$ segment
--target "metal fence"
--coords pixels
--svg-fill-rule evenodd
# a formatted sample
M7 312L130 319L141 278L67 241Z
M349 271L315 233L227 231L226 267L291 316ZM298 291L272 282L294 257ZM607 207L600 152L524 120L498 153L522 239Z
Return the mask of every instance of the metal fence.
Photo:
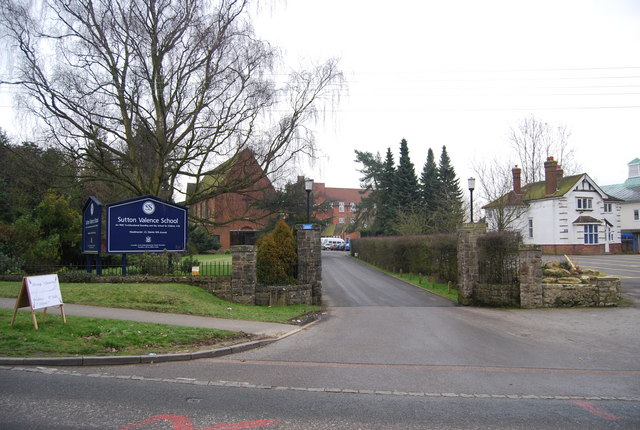
M74 273L82 274L89 273L118 276L232 276L232 264L228 261L212 261L200 262L189 259L184 259L176 261L169 261L165 259L129 259L125 263L107 259L98 264L83 262L70 263L63 265L44 264L38 265L23 265L12 269L10 274L31 275L54 273L63 273L68 276L73 276Z
M478 239L478 266L479 283L484 284L509 285L515 285L519 284L519 258L518 247L521 242L520 238L517 234L501 232L490 233Z

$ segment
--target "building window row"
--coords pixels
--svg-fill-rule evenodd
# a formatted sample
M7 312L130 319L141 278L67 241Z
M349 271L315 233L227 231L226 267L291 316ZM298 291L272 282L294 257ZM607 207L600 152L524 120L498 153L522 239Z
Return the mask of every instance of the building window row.
M592 198L578 198L577 201L577 209L580 210L592 210Z

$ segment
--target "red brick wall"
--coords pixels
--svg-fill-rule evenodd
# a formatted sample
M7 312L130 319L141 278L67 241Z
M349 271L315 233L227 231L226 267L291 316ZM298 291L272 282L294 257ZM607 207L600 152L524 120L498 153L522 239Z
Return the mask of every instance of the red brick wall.
M579 245L541 245L542 251L545 254L564 255L562 254L579 255L605 255L605 244L591 245L585 245L581 244ZM616 254L617 253L622 253L621 244L610 244L610 253Z

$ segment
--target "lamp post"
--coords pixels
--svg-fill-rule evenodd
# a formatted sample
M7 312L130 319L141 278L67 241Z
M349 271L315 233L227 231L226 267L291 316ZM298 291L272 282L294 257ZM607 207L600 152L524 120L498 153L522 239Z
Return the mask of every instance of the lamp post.
M310 197L313 186L313 179L309 178L305 178L305 190L307 194L307 224L310 223Z
M475 186L475 178L471 177L468 180L468 188L470 192L470 222L473 223L473 193Z

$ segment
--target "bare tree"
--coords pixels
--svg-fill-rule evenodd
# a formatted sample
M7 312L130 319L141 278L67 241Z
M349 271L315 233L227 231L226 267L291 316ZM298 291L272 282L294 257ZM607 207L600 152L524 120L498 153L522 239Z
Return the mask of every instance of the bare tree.
M292 73L287 83L281 84L274 77L273 68L277 51L266 42L256 39L245 17L249 0L53 0L31 3L26 0L0 0L2 28L13 44L19 60L15 79L0 82L21 86L29 100L29 110L46 124L46 141L72 154L83 167L83 180L114 183L134 194L152 194L169 199L179 197L180 179L196 183L196 193L188 196L187 203L222 193L243 191L249 184L239 179L220 188L220 180L232 164L222 161L236 158L244 149L252 149L265 175L276 177L292 161L300 157L313 155L314 141L308 125L313 119L320 102L334 100L343 78L334 59L307 71Z
M512 168L513 164L509 163L506 164L495 159L489 162L483 161L473 161L472 168L478 181L478 189L480 193L479 200L486 202L485 211L491 230L505 231L513 229L515 221L523 214L525 205L523 205L522 196L514 192Z
M575 154L569 143L570 132L565 125L555 127L532 116L530 116L521 120L516 128L511 128L509 140L520 162L524 183L533 183L544 179L544 163L549 156L553 156L563 167L564 173L571 174L576 173L579 168L574 159Z

